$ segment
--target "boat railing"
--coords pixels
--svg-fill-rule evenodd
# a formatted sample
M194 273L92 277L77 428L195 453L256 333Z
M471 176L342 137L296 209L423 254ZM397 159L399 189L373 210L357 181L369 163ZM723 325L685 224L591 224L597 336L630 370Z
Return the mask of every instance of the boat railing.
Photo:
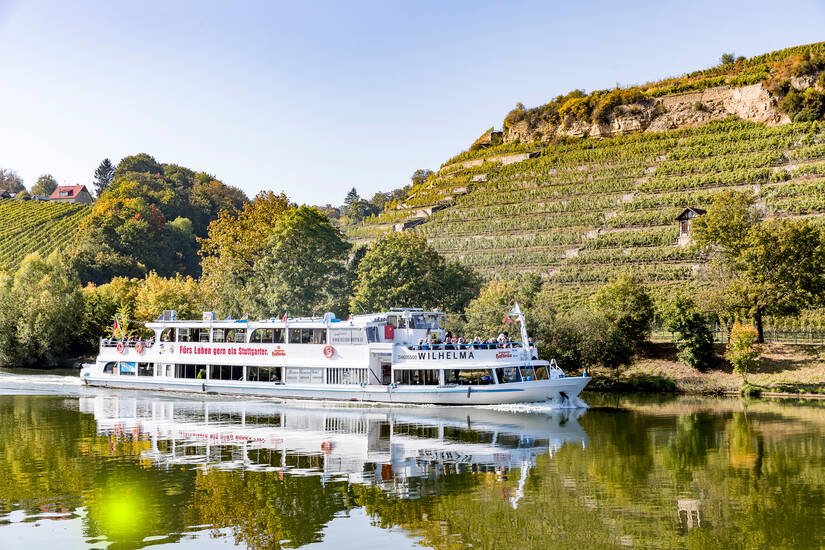
M483 350L506 349L520 349L523 347L521 342L497 343L474 343L452 344L418 344L406 346L408 349L417 351L440 350ZM536 346L529 346L530 350Z
M151 348L154 344L154 339L128 339L100 338L100 348L116 348L122 344L128 348L133 348L140 344L145 348Z

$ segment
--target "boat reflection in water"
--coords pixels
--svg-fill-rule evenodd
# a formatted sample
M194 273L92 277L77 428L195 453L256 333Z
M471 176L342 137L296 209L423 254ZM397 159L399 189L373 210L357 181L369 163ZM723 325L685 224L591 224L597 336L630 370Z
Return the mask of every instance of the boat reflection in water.
M516 507L524 484L539 455L553 454L566 443L584 446L588 438L577 420L585 411L579 408L537 413L518 413L480 408L320 406L316 404L289 403L175 400L166 398L100 395L80 399L80 411L94 415L99 436L108 436L113 441L124 437L150 441L150 448L141 452L141 458L161 467L187 465L209 470L245 470L276 471L293 475L319 475L326 479L377 486L400 497L421 497L419 486L410 485L411 479L435 479L455 472L493 472L503 481L517 468L520 484L509 498Z

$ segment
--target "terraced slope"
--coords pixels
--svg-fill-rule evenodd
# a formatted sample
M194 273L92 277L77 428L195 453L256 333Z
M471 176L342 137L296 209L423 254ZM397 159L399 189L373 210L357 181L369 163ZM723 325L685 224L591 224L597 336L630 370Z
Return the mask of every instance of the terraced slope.
M50 254L53 250L64 247L71 243L77 231L80 222L91 210L82 204L33 201L22 201L6 199L0 201L0 268L15 270L22 259L30 253L37 252L44 256Z
M688 248L679 244L676 217L687 206L707 207L716 192L731 188L752 190L769 216L825 216L825 122L806 122L771 127L728 118L697 128L654 133L631 134L613 138L572 140L558 144L515 144L465 155L445 167L407 199L404 208L386 212L347 232L352 240L363 242L389 231L402 229L402 222L424 233L439 251L491 275L505 276L516 271L535 270L549 278L566 298L575 301L622 271L636 272L663 292L672 284L689 284L698 261Z

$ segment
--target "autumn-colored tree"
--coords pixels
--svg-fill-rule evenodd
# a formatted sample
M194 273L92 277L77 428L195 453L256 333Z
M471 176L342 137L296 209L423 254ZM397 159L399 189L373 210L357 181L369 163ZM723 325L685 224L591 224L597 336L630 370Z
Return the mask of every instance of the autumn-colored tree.
M255 290L255 264L269 244L268 237L281 217L294 206L283 193L261 192L238 213L223 210L209 226L207 238L200 239L203 275L201 281L207 303L216 310L237 316L248 312L255 306L259 288Z

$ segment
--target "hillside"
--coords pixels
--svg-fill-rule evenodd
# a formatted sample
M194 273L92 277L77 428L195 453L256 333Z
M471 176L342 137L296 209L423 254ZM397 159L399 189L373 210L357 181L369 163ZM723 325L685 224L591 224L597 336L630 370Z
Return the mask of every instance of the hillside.
M30 253L37 252L44 256L59 248L67 246L74 238L81 220L90 213L90 209L82 204L33 201L25 201L6 199L0 201L0 268L15 270L23 258Z
M465 152L449 160L424 185L414 186L404 201L346 231L350 239L361 244L389 231L420 230L440 252L489 274L503 276L516 271L536 270L558 285L559 292L573 302L624 269L636 272L663 292L671 285L691 282L698 260L680 239L676 216L688 206L706 208L718 190L750 189L770 216L822 216L825 212L825 124L794 112L783 111L795 93L813 97L825 91L825 62L817 56L825 44L814 44L739 62L727 70L736 74L688 76L635 90L645 97L632 107L617 105L606 115L591 114L581 118L551 118L547 106L523 111L523 119L508 115L502 132L488 131ZM798 74L802 70L814 72L803 77L790 76L794 84L780 83L781 97L770 91L774 79L784 74ZM755 66L765 67L759 84L740 77ZM585 97L597 110L604 96L596 92ZM636 117L645 124L626 124L622 118ZM658 94L662 89L681 91L675 96ZM816 53L812 58L800 54L805 47ZM724 86L705 86L711 77ZM529 134L533 141L519 139Z

